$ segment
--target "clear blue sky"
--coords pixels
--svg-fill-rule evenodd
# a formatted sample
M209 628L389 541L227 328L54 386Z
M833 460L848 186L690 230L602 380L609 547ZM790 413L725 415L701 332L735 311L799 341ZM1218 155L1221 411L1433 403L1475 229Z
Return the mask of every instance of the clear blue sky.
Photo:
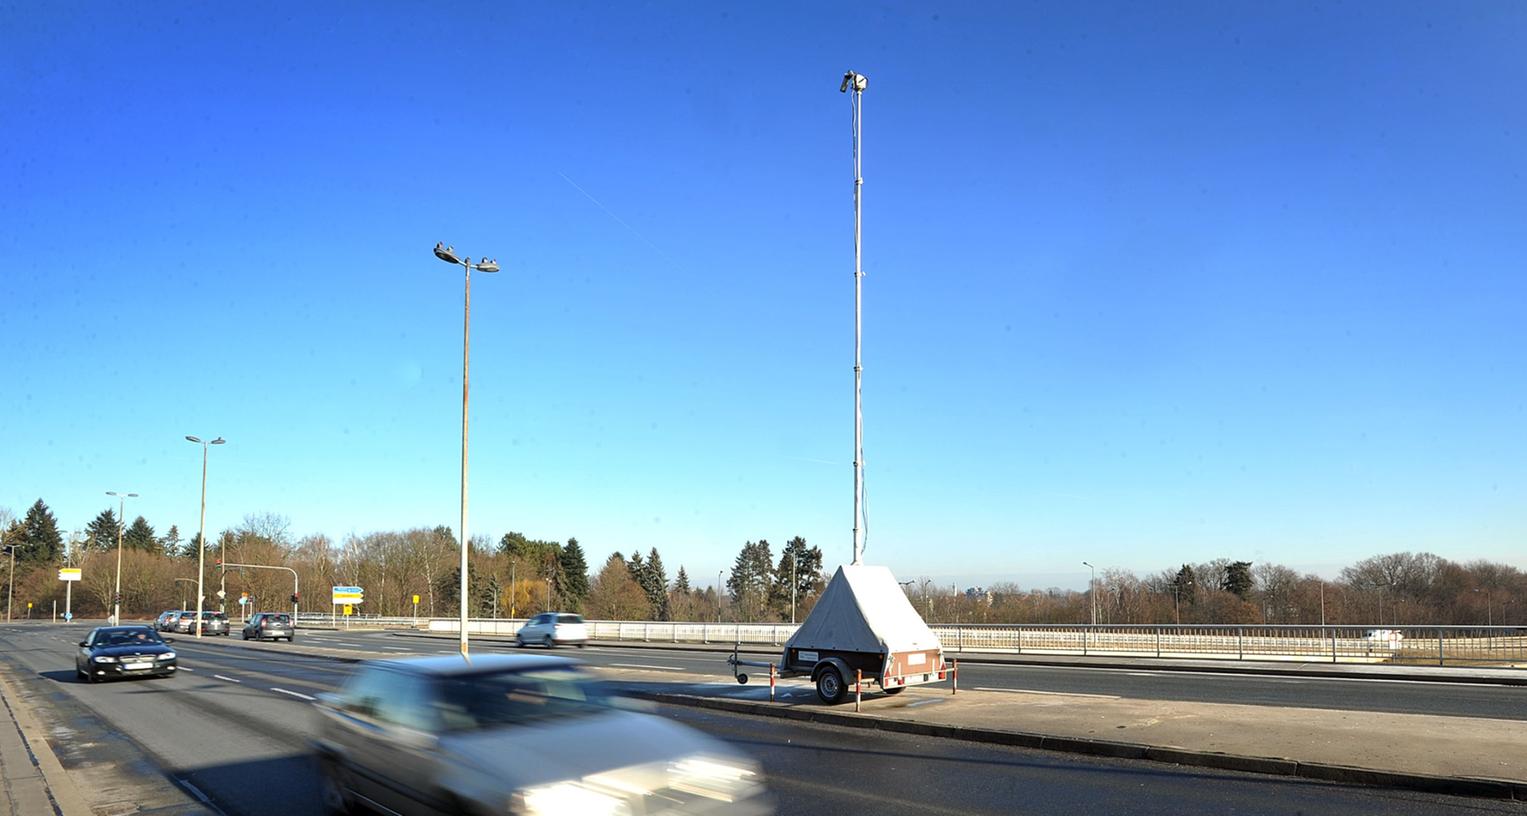
M834 565L849 559L852 331L850 110L838 79L850 67L869 75L865 104L865 402L870 562L948 582L1084 585L1082 560L1145 571L1224 555L1327 572L1373 553L1411 549L1527 565L1527 48L1527 5L1285 3L894 5L667 3L433 5L400 2L257 9L216 5L12 4L0 12L0 499L18 514L41 495L72 530L109 505L106 489L142 492L127 514L195 530L200 452L184 434L229 438L213 455L207 524L216 531L260 511L289 516L294 533L346 534L457 522L462 278L429 253L436 240L498 258L505 272L473 279L472 531L582 539L593 558L653 546L704 583L749 539L806 536Z

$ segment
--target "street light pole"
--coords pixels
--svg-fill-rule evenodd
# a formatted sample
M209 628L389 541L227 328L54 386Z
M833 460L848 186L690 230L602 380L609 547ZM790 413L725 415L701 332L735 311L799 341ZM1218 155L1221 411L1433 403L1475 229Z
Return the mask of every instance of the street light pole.
M717 617L718 624L722 619L722 578L723 570L718 570L718 576L716 585Z
M9 589L7 594L6 617L7 622L11 621L12 607L12 601L14 593L14 581L15 545L13 544L5 549L10 558L9 579ZM3 544L4 530L0 528L0 544Z
M195 638L202 638L202 619L204 600L205 520L207 465L208 457L207 453L209 445L221 445L226 443L221 436L206 443L196 436L186 435L186 440L203 446L203 459L199 529L198 536L198 552L197 605L195 621Z
M461 480L460 489L460 535L461 539L459 601L459 650L464 659L469 656L468 625L468 582L469 568L468 557L470 542L468 531L468 415L469 381L470 295L471 272L475 270L491 273L500 271L496 260L479 259L477 264L472 263L469 256L458 258L453 249L438 242L433 253L441 260L464 267L464 292L463 369Z
M854 378L854 449L853 454L854 488L853 507L854 513L852 537L853 551L852 565L862 565L863 545L860 526L863 499L862 386L862 363L861 354L862 312L861 217L862 213L861 196L863 180L861 170L862 94L867 85L867 79L861 74L849 70L844 76L839 92L851 92L853 136L854 191L855 337Z
M1081 563L1092 570L1089 585L1089 595L1091 610L1091 622L1094 627L1097 623L1096 581L1095 574L1095 567L1085 560Z
M125 526L125 499L129 497L138 497L138 493L132 492L123 494L115 491L107 491L107 495L119 497L118 535L116 573L114 599L114 608L112 625L120 625L121 575L123 533Z

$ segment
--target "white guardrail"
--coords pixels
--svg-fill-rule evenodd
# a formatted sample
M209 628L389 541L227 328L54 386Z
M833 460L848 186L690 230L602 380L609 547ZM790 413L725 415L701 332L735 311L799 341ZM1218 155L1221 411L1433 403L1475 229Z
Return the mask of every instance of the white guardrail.
M1058 654L1154 658L1302 661L1527 667L1527 626L1391 626L1203 625L1097 625L1001 624L945 625L931 625L947 653ZM782 646L797 628L793 624L591 620L587 622L590 640L677 643L707 643ZM458 633L459 621L453 618L355 616L335 618L329 614L305 613L298 616L300 626L412 628L439 633ZM468 634L513 637L526 619L469 619Z

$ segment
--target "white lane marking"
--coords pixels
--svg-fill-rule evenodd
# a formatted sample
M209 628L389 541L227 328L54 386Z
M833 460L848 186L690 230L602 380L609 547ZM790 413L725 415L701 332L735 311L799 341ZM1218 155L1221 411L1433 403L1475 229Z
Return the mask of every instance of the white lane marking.
M229 677L219 674L213 674L214 678L219 679L230 682L237 683L243 682L234 678Z
M1150 675L1157 677L1169 677L1179 675L1194 675L1253 681L1277 679L1299 680L1305 682L1355 682L1442 686L1451 687L1522 688L1516 685L1507 683L1487 683L1337 676L1324 674L1318 675L1265 674L1224 671L1194 670L1163 670ZM1066 667L1037 665L981 664L968 664L979 665L983 671L992 669L1022 671L1045 670L1059 672L1086 671L1108 672L1134 674L1138 672L1123 668L1109 667Z
M1009 688L977 687L973 690L1014 693L1059 696L1096 698L1101 699L1121 699L1116 695L1065 692Z
M404 647L393 647L390 646L382 648L393 651L401 651L405 652L412 651L411 649Z
M306 701L312 701L316 699L315 697L300 693L276 687L271 687L271 691L288 695L299 698Z
M685 671L683 667L661 665L635 664L612 663L608 666L614 667L644 669L650 669L670 671Z
M196 669L184 666L179 666L178 671L194 672Z
M1136 672L1132 671L1126 673L1130 676L1145 677L1158 677L1162 675L1157 673L1147 672Z

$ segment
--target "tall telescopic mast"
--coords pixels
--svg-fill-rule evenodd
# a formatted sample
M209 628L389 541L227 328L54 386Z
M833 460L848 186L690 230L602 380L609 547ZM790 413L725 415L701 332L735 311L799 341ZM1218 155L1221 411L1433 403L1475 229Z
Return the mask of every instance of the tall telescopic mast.
M861 525L863 500L862 387L861 340L862 329L861 262L861 193L863 181L861 170L862 94L867 85L867 77L849 70L844 75L839 92L851 93L854 178L854 260L855 312L854 393L854 442L853 465L854 474L853 565L862 565L863 543L861 537Z

